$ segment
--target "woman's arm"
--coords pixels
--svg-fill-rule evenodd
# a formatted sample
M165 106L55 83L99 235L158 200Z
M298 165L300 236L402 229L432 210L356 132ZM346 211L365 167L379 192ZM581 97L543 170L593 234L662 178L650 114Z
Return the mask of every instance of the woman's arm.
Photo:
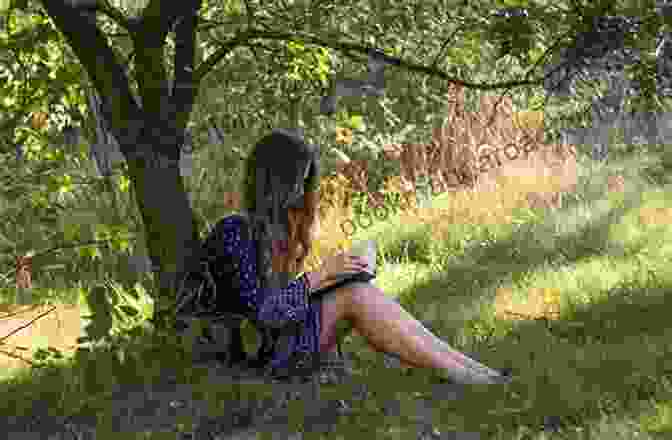
M314 271L312 272L308 272L304 273L305 278L306 277L309 284L310 288L311 291L315 290L319 288L321 283L322 283L322 276L320 272Z

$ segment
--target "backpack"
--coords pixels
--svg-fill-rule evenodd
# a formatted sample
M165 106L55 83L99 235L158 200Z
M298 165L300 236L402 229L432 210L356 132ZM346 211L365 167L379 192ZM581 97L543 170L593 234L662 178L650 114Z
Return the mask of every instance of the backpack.
M240 274L240 265L232 256L224 254L219 246L221 236L217 225L202 245L201 249L200 268L187 274L178 292L175 311L178 323L178 331L184 331L194 319L200 319L209 324L198 338L203 343L217 343L212 331L212 327L224 327L230 332L226 346L216 355L217 359L224 361L231 366L237 363L245 363L251 367L260 368L265 366L272 356L275 343L279 336L278 330L265 327L255 319L253 311L242 304L238 297ZM261 335L261 345L255 357L250 359L243 348L241 325L246 319Z

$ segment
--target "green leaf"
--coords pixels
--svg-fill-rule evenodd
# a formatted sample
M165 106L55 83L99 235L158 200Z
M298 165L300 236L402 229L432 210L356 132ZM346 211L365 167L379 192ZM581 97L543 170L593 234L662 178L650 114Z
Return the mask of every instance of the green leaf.
M94 260L98 259L99 261L102 257L102 255L98 247L97 247L93 245L89 246L85 246L79 249L79 253L80 257L89 259Z
M130 185L130 180L127 176L123 175L121 175L119 179L118 186L119 190L124 193L128 193Z
M40 347L33 355L33 359L39 362L39 361L43 361L47 359L49 357L49 353L45 350L41 348Z
M135 308L128 305L123 305L119 307L127 316L132 317L136 317L139 315L139 311Z
M55 359L63 359L63 353L58 349L54 347L50 346L47 349Z
M111 230L110 226L101 223L97 223L99 224L94 225L94 236L95 240L104 240L109 239L111 234Z
M348 123L350 127L354 129L361 130L364 124L363 123L363 117L360 115L352 115L349 119Z
M130 244L129 240L125 239L116 239L111 242L113 249L123 252L125 252L129 250Z

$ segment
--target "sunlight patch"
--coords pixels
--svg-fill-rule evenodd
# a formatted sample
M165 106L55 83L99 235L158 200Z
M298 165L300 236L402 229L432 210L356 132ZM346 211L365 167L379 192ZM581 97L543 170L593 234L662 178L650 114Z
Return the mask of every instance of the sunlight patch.
M559 289L554 287L546 287L540 288L534 287L526 290L523 299L518 299L512 289L508 288L501 288L497 289L494 305L495 312L495 316L500 319L517 321L522 320L532 320L544 317L548 319L558 319L560 312L560 302L561 294Z

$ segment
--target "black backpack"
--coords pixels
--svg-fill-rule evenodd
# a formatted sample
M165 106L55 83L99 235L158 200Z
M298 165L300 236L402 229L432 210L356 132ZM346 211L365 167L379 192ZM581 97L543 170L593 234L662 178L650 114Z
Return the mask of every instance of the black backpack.
M239 298L240 264L231 256L224 253L221 248L221 233L222 221L220 221L202 244L199 270L191 272L185 277L177 296L176 313L178 324L178 330L184 330L186 326L184 318L198 318L212 324L220 323L229 329L228 347L224 347L217 358L230 364L245 363L252 367L261 368L269 362L272 355L275 343L280 335L279 330L267 328L254 319L254 311L244 306ZM251 323L262 336L261 346L254 359L249 359L244 349L240 325L246 320ZM202 338L211 343L216 342L210 330L206 327Z

